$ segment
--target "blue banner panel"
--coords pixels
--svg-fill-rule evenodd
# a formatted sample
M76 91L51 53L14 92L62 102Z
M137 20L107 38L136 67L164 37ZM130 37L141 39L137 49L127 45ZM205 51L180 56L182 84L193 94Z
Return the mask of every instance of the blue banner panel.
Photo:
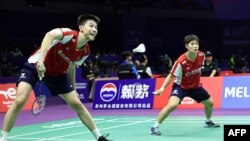
M224 77L223 92L222 103L222 107L220 108L250 108L250 76L235 76L231 77Z
M153 107L153 103L154 95L151 93L154 91L155 87L155 79L142 79L138 80L115 80L101 81L97 81L96 85L96 89L95 91L93 109L152 109Z

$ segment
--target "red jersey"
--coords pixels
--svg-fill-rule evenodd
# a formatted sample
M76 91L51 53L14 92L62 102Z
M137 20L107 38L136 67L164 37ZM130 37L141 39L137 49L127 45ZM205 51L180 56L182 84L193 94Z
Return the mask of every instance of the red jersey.
M87 43L84 48L85 49L79 50L78 51L77 46L78 32L70 29L68 28L61 28L62 32L63 32L63 36L61 40L55 40L52 42L50 50L47 53L44 60L44 64L46 69L46 74L50 76L58 76L67 73L70 64L73 63L77 65L81 65L88 56L90 53L89 45ZM39 48L34 54L32 54L28 60L29 63L37 63L41 53Z
M204 53L199 51L197 52L197 56L194 62L191 61L187 58L186 53L182 54L176 61L171 71L169 72L173 75L177 77L176 78L174 82L180 85L182 88L187 89L191 89L200 87L201 68L202 65L204 61Z

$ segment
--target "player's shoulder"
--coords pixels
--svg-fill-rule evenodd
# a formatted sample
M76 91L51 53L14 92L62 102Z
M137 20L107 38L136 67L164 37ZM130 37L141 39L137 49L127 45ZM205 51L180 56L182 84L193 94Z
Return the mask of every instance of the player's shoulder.
M182 62L186 60L187 59L186 54L187 53L183 53L183 54L179 56L177 60L178 62Z
M61 32L62 31L64 36L71 37L77 37L78 33L78 31L70 29L71 28L60 28Z
M200 51L199 52L198 50L197 55L203 57L205 56L204 52Z
M61 30L65 32L70 31L72 31L72 29L65 27L61 27L63 28L58 28Z
M77 33L77 31L66 27L62 27L64 28L58 28L64 32L68 32L73 34Z

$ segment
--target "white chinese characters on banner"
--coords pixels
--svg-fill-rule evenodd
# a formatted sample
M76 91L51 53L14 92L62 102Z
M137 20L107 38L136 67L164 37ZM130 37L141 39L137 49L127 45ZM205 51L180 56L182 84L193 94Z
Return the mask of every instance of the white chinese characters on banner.
M148 88L149 90L149 85L136 83L135 84L123 85L122 88L121 93L121 97L119 98L124 99L143 99L148 97L149 96L148 93L149 95Z

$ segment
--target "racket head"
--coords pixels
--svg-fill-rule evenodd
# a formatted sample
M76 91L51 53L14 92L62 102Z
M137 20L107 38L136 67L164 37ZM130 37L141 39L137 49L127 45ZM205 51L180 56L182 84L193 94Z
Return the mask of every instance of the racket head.
M34 116L35 116L39 115L44 108L46 104L46 96L45 95L42 95L38 96L34 102L33 102L31 111Z

